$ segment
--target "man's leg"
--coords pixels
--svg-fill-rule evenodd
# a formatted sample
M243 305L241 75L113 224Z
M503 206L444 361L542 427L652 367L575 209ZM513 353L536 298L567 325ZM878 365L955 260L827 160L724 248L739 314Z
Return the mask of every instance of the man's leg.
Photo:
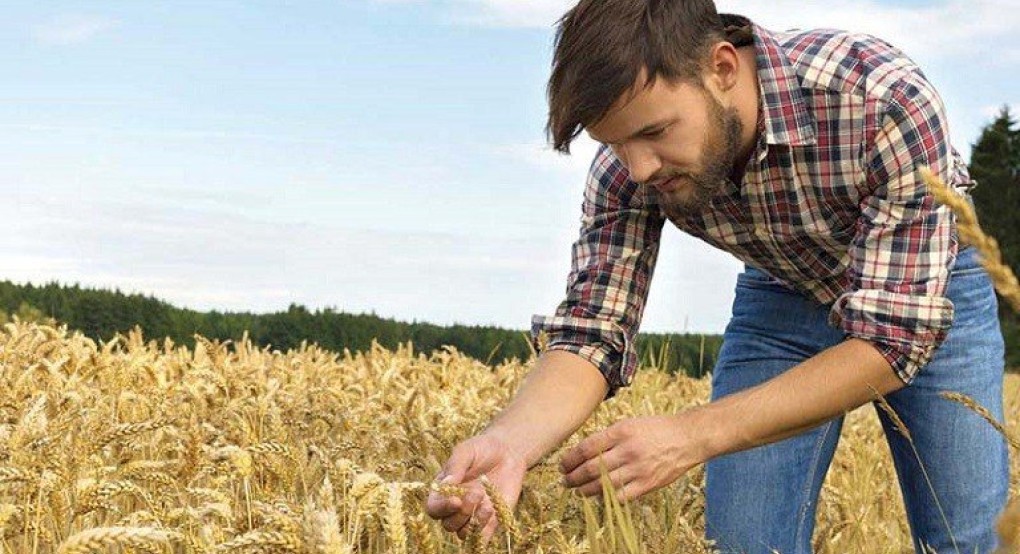
M893 456L905 502L917 552L931 552L921 547L928 544L939 553L987 554L996 548L995 520L1007 501L1009 473L1008 452L1005 440L981 417L957 403L940 397L939 392L955 391L969 396L986 408L1001 422L1003 417L1003 342L998 322L996 301L990 281L976 260L974 247L961 252L949 286L948 295L955 307L954 323L943 344L911 385L888 396L887 400L906 425L918 454L906 438L899 433L883 411L878 410Z
M716 458L706 463L706 538L716 540L716 547L721 553L769 554L776 551L786 554L810 554L819 491L837 445L843 420L839 417L800 435L772 444ZM756 270L748 270L739 276L731 321L727 327L719 360L712 374L712 400L763 383L842 340L845 335L827 324L827 308L781 286L766 274Z

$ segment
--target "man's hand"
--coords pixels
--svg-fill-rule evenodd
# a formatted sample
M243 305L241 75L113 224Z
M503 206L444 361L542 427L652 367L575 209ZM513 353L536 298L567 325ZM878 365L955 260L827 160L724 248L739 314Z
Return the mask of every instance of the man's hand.
M463 499L456 497L447 497L431 492L426 501L426 513L434 519L441 520L443 528L458 535L462 539L466 538L469 529L467 523L472 519L482 526L482 544L487 544L494 533L498 524L492 499L487 496L479 479L484 474L492 483L512 511L518 501L527 467L526 462L498 437L482 433L457 445L436 480L444 484L459 485L469 489Z
M630 418L622 420L583 440L562 457L560 468L564 475L564 484L586 496L601 495L599 455L620 501L628 501L671 484L690 469L706 459L690 410L676 415Z

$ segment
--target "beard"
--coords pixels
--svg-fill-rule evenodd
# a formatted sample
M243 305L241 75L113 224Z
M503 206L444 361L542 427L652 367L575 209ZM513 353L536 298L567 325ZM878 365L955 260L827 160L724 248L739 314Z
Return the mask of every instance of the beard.
M709 103L709 119L706 138L703 145L701 160L701 172L675 172L667 175L663 179L677 178L679 186L670 192L659 193L661 209L671 219L684 219L703 212L710 204L712 198L728 181L733 169L743 129L743 124L736 109L732 107L725 109L708 91L703 92Z

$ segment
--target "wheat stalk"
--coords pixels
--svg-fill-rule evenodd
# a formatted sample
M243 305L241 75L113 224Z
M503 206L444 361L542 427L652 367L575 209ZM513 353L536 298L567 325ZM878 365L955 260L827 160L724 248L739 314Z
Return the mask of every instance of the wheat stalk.
M1014 498L1009 503L1004 511L998 519L996 529L1000 539L1000 547L996 550L995 554L1015 554L1020 548L1020 498Z
M1020 449L1020 443L986 408L978 403L970 397L958 392L952 391L944 391L939 393L942 397L960 404L976 413L996 429L1009 443L1013 448Z
M1001 252L995 239L984 233L980 226L972 206L960 195L953 192L929 168L921 168L920 172L932 193L942 204L949 206L956 216L958 232L963 240L976 246L981 253L981 263L988 273L998 293L1016 312L1020 313L1020 282L1010 268L1002 261ZM1013 498L999 519L997 529L1002 545L995 554L1006 554L1017 551L1020 541L1020 500ZM1018 440L997 421L988 410L970 398L957 392L942 392L940 396L955 401L976 412L997 430L1015 448L1020 447Z

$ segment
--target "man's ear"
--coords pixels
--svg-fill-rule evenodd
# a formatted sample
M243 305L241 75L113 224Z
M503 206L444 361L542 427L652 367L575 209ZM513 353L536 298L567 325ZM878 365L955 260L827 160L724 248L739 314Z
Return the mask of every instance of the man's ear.
M726 41L720 41L713 46L706 62L706 66L703 75L703 80L707 86L711 86L716 91L723 94L729 93L737 84L740 59L736 49L732 44Z

